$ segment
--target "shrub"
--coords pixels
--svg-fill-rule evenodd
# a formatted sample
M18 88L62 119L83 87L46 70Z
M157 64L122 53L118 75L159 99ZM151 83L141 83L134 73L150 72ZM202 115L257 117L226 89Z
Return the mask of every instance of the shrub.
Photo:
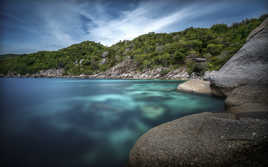
M216 32L217 33L224 33L228 30L228 26L225 24L218 24L214 25L211 27L212 31Z
M209 53L210 53L215 56L216 55L221 54L219 53L223 50L224 46L225 45L219 44L215 44L211 43L213 44L208 44L207 48Z

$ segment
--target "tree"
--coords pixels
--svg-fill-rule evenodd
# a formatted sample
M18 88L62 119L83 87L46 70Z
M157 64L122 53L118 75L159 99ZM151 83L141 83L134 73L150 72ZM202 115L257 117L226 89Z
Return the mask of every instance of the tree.
M218 24L214 25L211 27L212 31L216 32L217 33L224 33L228 30L228 26L225 24Z
M176 51L174 55L174 61L173 59L174 63L183 63L185 59L186 55L185 57L185 53L184 55L181 51Z
M220 44L215 44L211 43L213 44L208 44L207 48L210 53L214 56L219 55L217 54L221 54L220 53L223 49L224 45Z

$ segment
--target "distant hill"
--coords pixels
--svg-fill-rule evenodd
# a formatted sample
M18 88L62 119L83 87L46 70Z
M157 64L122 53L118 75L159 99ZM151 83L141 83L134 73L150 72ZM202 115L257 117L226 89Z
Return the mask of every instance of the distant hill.
M163 67L169 70L173 70L182 66L186 67L189 74L194 73L201 74L208 70L218 70L230 57L236 53L245 42L248 35L254 29L268 16L264 15L257 19L247 19L239 23L235 23L230 26L223 24L218 24L214 25L210 28L194 28L192 27L180 32L168 33L149 33L138 37L130 41L122 41L110 47L107 47L91 41L86 41L72 45L66 48L55 51L42 51L30 54L16 55L12 54L0 56L0 73L5 75L9 72L17 73L22 75L38 73L40 70L53 69L64 69L66 75L78 75L82 74L89 75L96 74L107 70L127 59L132 61L138 71ZM199 59L203 63L198 63Z

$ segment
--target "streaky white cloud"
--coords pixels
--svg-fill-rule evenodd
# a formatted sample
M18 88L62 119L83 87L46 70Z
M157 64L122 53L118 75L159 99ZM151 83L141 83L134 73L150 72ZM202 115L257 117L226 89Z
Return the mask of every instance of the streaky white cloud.
M192 0L148 0L125 2L115 3L118 1L96 0L66 0L48 1L38 0L27 3L18 0L14 0L15 3L8 2L4 10L1 10L0 15L1 19L0 24L1 35L0 42L0 54L9 53L27 53L42 50L54 50L66 47L72 44L81 42L85 40L89 40L102 43L109 46L121 40L130 40L148 32L172 32L182 30L190 26L207 27L219 23L231 23L239 21L246 18L257 17L265 12L265 0L261 0L257 3L249 0L238 0L228 4L226 0L219 1L207 0L202 1Z
M85 37L100 42L105 45L111 45L122 40L130 40L140 35L151 32L155 32L164 31L164 28L178 22L182 19L191 14L190 8L183 9L170 13L172 14L164 15L153 16L157 10L164 10L164 6L160 6L158 5L154 6L153 2L149 2L151 3L141 4L133 10L125 11L121 12L120 17L109 20L110 19L102 18L100 21L100 18L95 18L91 15L81 10L80 14L91 19L94 23L95 27L89 27L87 32L91 33Z

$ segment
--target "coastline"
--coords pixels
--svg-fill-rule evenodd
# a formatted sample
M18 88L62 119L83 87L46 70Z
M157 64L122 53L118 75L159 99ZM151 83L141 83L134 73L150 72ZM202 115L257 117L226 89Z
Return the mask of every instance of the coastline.
M268 153L268 76L267 72L268 68L268 61L267 57L268 53L268 18L248 36L246 44L218 71L208 72L205 74L204 79L208 80L211 93L225 98L225 111L222 113L204 113L187 116L156 126L148 131L138 139L136 143L132 148L129 155L128 167L137 167L144 166L151 167L172 166L177 167L196 166L200 167L215 166L221 167L226 166L235 167L239 166L248 167L256 166L261 167L266 167L268 163L267 157ZM202 93L205 86L197 83L191 83L191 80L184 83L185 86L180 88L193 92Z
M97 79L114 80L172 80L177 81L175 80L182 81L186 81L191 79L193 78L174 78L172 79L160 77L158 78L130 78L114 77L99 77L83 76L0 76L0 78L58 78L75 79L90 79L95 80L93 79L99 80Z

